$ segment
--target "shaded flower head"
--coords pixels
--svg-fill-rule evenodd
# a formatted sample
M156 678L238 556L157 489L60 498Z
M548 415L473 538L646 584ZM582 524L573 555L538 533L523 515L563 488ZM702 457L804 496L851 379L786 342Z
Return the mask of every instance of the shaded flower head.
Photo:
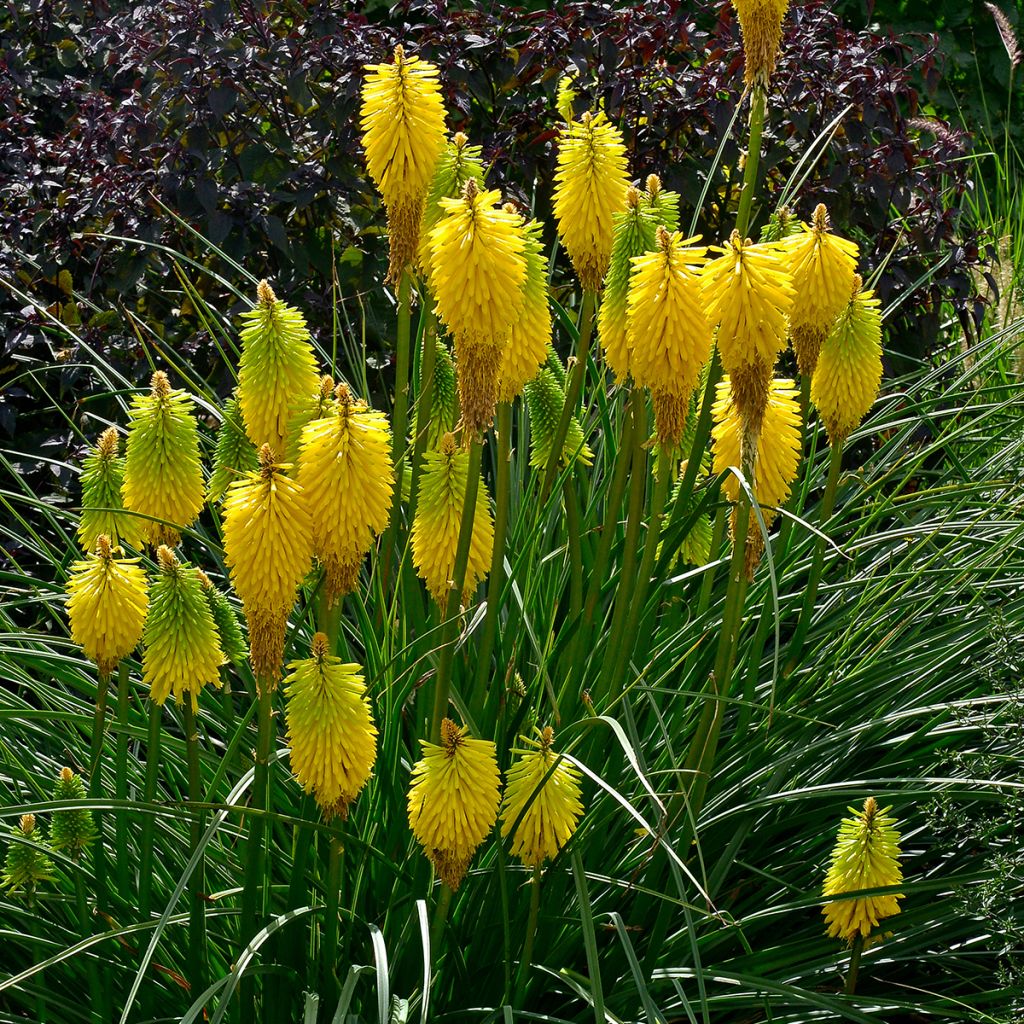
M52 880L54 876L54 865L45 852L30 843L40 844L44 841L34 814L24 814L11 831L13 838L8 849L1 879L2 888L21 893L30 899L39 883Z
M80 809L54 810L50 828L50 846L76 860L89 847L96 837L97 831L92 811ZM53 797L54 801L78 802L86 799L86 789L81 776L75 773L69 767L63 767L56 782Z
M82 508L77 535L81 546L87 551L94 550L99 534L106 534L115 546L124 543L136 548L140 547L145 537L144 521L123 512L122 493L124 473L124 459L119 456L119 436L115 427L108 427L100 436L96 446L84 460L80 479L82 490Z
M221 423L218 430L212 472L208 485L208 497L211 502L220 501L231 482L258 468L257 449L246 433L237 398L233 397L223 406Z
M215 623L221 647L227 660L237 667L247 660L249 654L248 647L241 630L237 616L226 595L214 585L204 571L197 570L198 577Z
M551 352L548 365L541 367L534 379L525 385L524 392L530 419L530 466L543 471L547 465L565 402L565 387L552 365L558 363L558 356ZM560 463L564 467L577 458L585 467L593 463L593 452L585 440L582 425L578 416L572 415L563 443Z

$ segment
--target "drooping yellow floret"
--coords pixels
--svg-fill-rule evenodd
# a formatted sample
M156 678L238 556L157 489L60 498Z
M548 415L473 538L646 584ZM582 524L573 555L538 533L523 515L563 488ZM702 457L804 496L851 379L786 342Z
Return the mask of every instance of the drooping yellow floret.
M260 469L231 485L223 505L223 529L225 553L235 590L241 600L249 631L251 661L260 685L273 687L280 677L287 620L295 600L296 589L310 569L312 560L312 524L305 496L300 485L285 474L289 466L277 463L272 449L265 444L260 451Z
M459 394L464 424L471 434L487 428L493 418L503 349L508 343L511 328L522 312L527 268L525 237L520 216L500 206L499 191L480 191L472 178L459 198L439 200L444 214L430 233L431 263L431 286L436 298L436 312L454 338Z
M423 757L414 766L408 800L408 816L411 829L444 883L454 890L460 885L473 854L488 835L496 820L499 802L499 776L494 742L470 738L467 727L460 727L447 718L441 724L441 744L422 741Z
M860 890L899 885L903 881L900 865L900 837L896 827L896 820L888 814L889 807L880 809L872 796L865 800L863 810L849 807L852 817L842 820L823 889L823 896L835 896ZM902 894L882 894L851 899L834 900L826 904L822 910L828 924L828 935L852 942L857 935L866 938L882 919L900 913L898 900L903 898Z
M792 341L801 375L813 375L821 345L831 327L848 302L851 294L859 249L855 243L830 233L828 213L824 205L820 203L814 210L811 225L803 225L802 231L783 240L782 244L788 257L795 293L790 319Z
M539 741L521 737L532 749L520 749L518 758L508 771L506 787L501 809L501 833L504 838L515 828L511 852L530 867L538 867L547 859L553 859L574 833L583 811L579 770L570 762L559 758L552 748L553 730L548 727L539 733Z
M417 57L407 57L402 46L395 46L393 63L366 66L368 73L363 85L360 119L368 170L387 207L390 241L389 278L395 282L415 257L418 236L426 195L445 145L445 114L436 66Z
M629 186L625 146L620 131L600 113L584 113L579 121L570 122L562 130L558 154L553 201L559 234L584 289L590 291L599 291L608 267L613 245L613 224L615 215L625 209L626 193Z
M257 305L242 315L242 353L239 366L239 380L236 393L248 437L257 448L268 443L275 452L286 453L292 422L297 418L309 419L311 405L319 389L319 375L305 320L300 312L279 300L268 283L262 280L257 287Z
M115 559L107 535L99 535L95 552L72 564L67 584L69 621L72 639L82 646L87 656L96 663L102 675L108 675L136 646L141 638L148 607L147 584L145 574L138 564L138 559Z
M124 459L119 456L119 438L116 428L110 426L100 436L95 448L84 460L80 479L82 490L82 510L77 534L80 544L85 551L93 551L99 534L105 534L116 547L121 541L137 549L144 540L144 521L123 511L122 493L124 473Z
M747 85L756 84L766 87L775 68L782 36L782 26L789 4L789 0L732 0L740 21L745 57L744 77Z
M336 391L336 411L308 423L302 433L298 478L312 519L314 552L325 567L328 598L332 601L355 587L361 563L372 546L376 537L385 530L389 522L394 480L389 424L385 415L354 401L346 385L339 384Z
M220 685L219 668L226 660L220 645L218 632L209 603L205 595L200 570L182 564L168 547L162 545L157 552L159 571L150 592L150 607L143 634L143 680L150 688L151 698L160 706L172 695L179 704L189 697L193 711L198 710L198 697L204 685Z
M347 817L349 805L354 801L370 777L375 760L377 731L374 725L361 669L358 664L346 664L329 653L328 638L321 632L313 637L311 658L291 662L285 681L287 736L292 771L305 791L312 794L328 819L335 815Z
M867 413L877 397L882 374L881 325L880 303L872 291L861 291L861 278L854 276L854 293L846 308L839 316L823 344L811 384L811 399L821 416L832 444L841 444Z
M801 418L797 391L792 380L774 379L770 384L766 406L756 451L753 491L767 523L775 516L772 506L781 506L786 500L797 474L801 450ZM732 396L730 379L726 376L717 386L715 402L712 409L713 470L717 475L732 467L741 467L740 446L743 433L743 422ZM737 501L740 486L735 476L729 472L722 487L730 501Z
M157 370L152 376L150 393L135 396L131 404L122 494L125 509L165 522L140 519L141 529L148 542L154 546L163 543L176 544L180 537L180 529L192 525L204 504L204 490L196 421L191 398L181 389L172 389L165 373Z
M633 258L628 298L627 341L631 371L636 384L649 388L654 399L658 436L663 443L676 444L682 436L690 397L697 384L700 371L710 356L712 340L711 330L700 301L699 274L707 248L687 245L694 239L683 240L679 232L670 233L663 228L658 231L656 252Z
M426 453L419 483L419 491L412 533L413 562L430 593L442 607L446 606L454 572L462 514L465 503L469 466L469 452L458 449L452 434L446 434L437 451ZM489 570L493 544L493 522L490 509L490 498L483 479L477 482L478 489L465 582L464 601Z

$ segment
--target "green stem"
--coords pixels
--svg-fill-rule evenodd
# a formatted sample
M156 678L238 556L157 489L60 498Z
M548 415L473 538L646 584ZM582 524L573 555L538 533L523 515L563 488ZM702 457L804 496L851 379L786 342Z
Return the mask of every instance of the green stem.
M541 870L539 866L533 868L529 914L522 955L517 978L515 1009L520 1008L523 1003L527 977L532 961L539 915L541 888Z
M338 981L337 970L339 940L341 876L342 872L343 846L340 838L333 836L329 837L328 867L325 885L325 912L323 945L321 956L322 980L325 1002L332 1006L338 999L337 988Z
M751 98L749 142L736 223L736 229L744 239L748 230L753 196L756 190L761 151L761 143L765 119L766 105L766 94L764 86L754 85Z
M567 547L570 560L570 606L569 617L570 621L576 621L582 612L583 600L582 527L577 490L572 477L567 477L562 491L566 516L567 538Z
M99 800L102 796L100 762L102 757L109 686L109 673L101 673L99 677L90 752L89 798ZM97 834L93 844L96 909L101 912L109 912L108 875L104 828L104 815L98 810L95 814ZM101 989L99 1012L100 1019L107 1021L111 1020L112 1000L110 987L103 985Z
M198 993L205 990L207 951L205 909L205 858L201 855L189 881L190 905L188 955L188 978L193 992ZM186 699L183 710L188 774L188 800L195 805L204 801L200 767L199 742L195 713L190 700ZM199 845L204 827L203 812L193 807L190 825L190 852L194 853Z
M497 410L497 455L495 479L495 507L493 551L487 590L487 604L478 657L475 691L477 695L483 696L491 674L491 658L497 633L500 600L504 582L504 559L506 546L511 488L510 479L512 412L511 403L501 403Z
M118 667L116 756L115 797L119 800L128 800L128 772L127 767L129 730L129 675L127 663L122 662ZM127 899L130 888L130 854L128 838L128 814L122 809L117 812L115 824L117 888L123 899Z
M92 933L92 922L88 907L84 871L80 868L75 870L75 881L76 903L79 920L80 935L82 939L88 939ZM94 1008L93 1019L98 1021L102 1019L99 1015L99 1010L102 1000L102 989L97 964L94 957L86 954L86 961L89 991L90 995L90 1005Z
M409 512L408 518L411 523L414 519L415 511L418 495L418 484L426 447L434 395L434 379L436 363L436 319L431 315L427 320L423 334L420 374L420 382L416 404L416 421L413 456Z
M854 939L851 954L851 958L844 990L846 995L852 996L855 992L859 971L860 962L864 944L863 936L858 932Z
M552 438L552 444L544 474L542 490L542 504L550 492L558 473L558 469L563 452L565 440L571 420L578 406L583 387L595 317L596 294L591 291L584 291L580 317L579 337L575 363L569 378L565 401L558 424Z
M153 858L156 817L148 814L143 816L140 848L139 871L139 903L140 915L143 920L148 919L152 903ZM161 726L162 708L151 700L149 711L149 726L146 756L146 766L144 784L144 800L151 805L156 799L160 766L161 746Z
M440 941L444 932L453 895L453 891L445 884L442 883L430 930L430 943L431 955L434 960L435 967L440 961L439 955Z
M449 592L441 634L441 642L430 733L431 740L436 743L440 741L441 723L446 714L449 701L455 644L471 543L475 512L479 488L482 453L482 444L480 438L473 438L470 443L467 483L453 574L452 586Z

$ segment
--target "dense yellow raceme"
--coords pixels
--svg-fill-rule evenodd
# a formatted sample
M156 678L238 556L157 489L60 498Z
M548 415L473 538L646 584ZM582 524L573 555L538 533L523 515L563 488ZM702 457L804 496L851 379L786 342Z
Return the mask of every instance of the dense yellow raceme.
M241 600L249 629L250 657L260 685L273 687L280 677L286 626L298 586L312 566L312 524L305 496L299 484L286 475L287 465L276 463L273 451L265 444L260 451L260 469L231 484L223 505L223 528L225 555L235 590Z
M580 784L580 772L573 763L559 757L552 747L553 731L548 727L539 733L539 741L521 737L530 747L518 751L518 757L507 772L507 781L501 808L501 833L503 837L513 832L512 853L530 867L539 867L545 860L554 858L574 833L583 812Z
M426 196L445 145L445 114L436 65L414 56L406 56L402 46L395 46L392 63L367 66L361 97L360 125L368 170L387 207L390 245L389 278L395 282L415 257Z
M706 247L688 245L693 239L684 240L679 232L669 232L662 228L657 233L657 248L654 252L633 258L628 296L627 343L631 373L636 384L650 388L654 402L658 437L663 443L676 444L682 438L690 398L697 384L700 372L711 353L712 333L700 300L700 274Z
M193 409L193 401L183 390L171 388L167 375L160 370L152 375L150 393L135 396L130 409L122 494L125 509L154 519L139 519L143 536L152 545L178 543L181 528L188 527L196 520L204 504L204 488L199 449L198 428Z
M410 827L443 882L454 890L460 885L473 855L489 833L497 818L500 780L494 742L468 737L468 727L460 727L447 718L441 724L441 743L437 744L422 741L423 757L414 765L408 799L408 814Z
M875 799L869 796L860 811L850 806L851 817L843 820L840 826L823 889L823 896L835 896L861 890L899 885L903 880L900 865L900 839L895 820L887 813L891 808L879 808ZM903 894L881 894L850 899L830 901L822 909L828 926L828 935L852 942L856 937L867 938L880 921L900 912L898 901Z
M336 407L323 418L312 420L303 429L300 445L301 451L297 475L312 522L314 552L325 567L327 592L329 601L354 589L361 564L377 537L388 526L394 482L390 431L386 415L354 400L346 385L340 384L336 392Z
M358 664L347 664L329 653L329 641L324 633L315 633L310 658L291 662L285 681L287 736L292 771L305 791L312 794L327 818L337 815L347 817L349 807L370 778L376 757L376 730L361 668Z
M747 85L756 84L765 88L775 68L782 36L782 26L789 4L789 0L732 0L740 22L745 58L744 78Z
M451 588L469 471L469 452L457 448L452 434L446 434L437 451L426 453L420 479L412 536L413 563L431 594L442 607L446 606ZM494 538L489 496L485 482L479 481L465 581L464 601L489 570Z
M867 413L877 397L882 375L881 321L880 302L873 292L861 290L860 276L854 276L854 293L844 311L839 316L823 343L811 383L811 399L824 422L831 444L841 444Z
M107 675L135 648L141 639L148 608L148 588L145 574L138 564L139 560L115 558L107 535L97 537L96 551L71 565L67 586L68 601L67 605L72 639L82 647L86 655L97 664L101 674Z
M566 123L561 132L557 161L553 202L560 237L584 290L596 292L601 286L611 258L615 215L624 210L629 183L625 147L621 133L602 113L585 113L579 120Z

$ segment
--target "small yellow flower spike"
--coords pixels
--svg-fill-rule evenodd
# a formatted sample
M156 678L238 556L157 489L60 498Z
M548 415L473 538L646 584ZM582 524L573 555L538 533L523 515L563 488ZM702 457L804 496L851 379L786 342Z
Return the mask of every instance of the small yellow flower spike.
M396 282L403 271L415 258L426 196L445 145L445 114L436 66L417 57L407 57L402 46L395 46L393 63L366 66L368 73L363 85L360 119L368 170L387 207L390 246L389 279Z
M457 448L453 434L444 435L437 451L425 453L412 532L413 561L428 590L442 608L446 606L453 576L469 469L469 452ZM479 581L485 577L490 567L493 543L493 524L490 508L490 497L482 478L477 496L463 598L465 603Z
M745 59L744 79L747 85L756 84L762 88L766 87L775 68L782 36L782 26L789 4L789 0L731 0L739 18L743 40Z
M854 277L854 295L833 326L822 347L811 385L811 399L821 416L832 445L841 444L867 413L877 397L882 374L881 323L880 302L873 292L861 290L862 282L859 276Z
M287 620L295 600L296 589L312 566L312 523L305 496L299 484L284 474L289 466L277 463L272 448L264 444L259 453L260 469L231 485L223 505L223 531L226 560L249 627L250 657L260 687L273 688L280 677Z
M767 402L757 446L753 490L766 522L770 524L775 514L773 507L782 505L787 499L797 474L802 447L800 410L797 391L792 380L775 378L770 384ZM725 376L717 386L715 403L712 408L713 470L715 474L723 473L731 467L740 467L740 445L743 434L743 422L734 402L729 378ZM737 501L740 485L731 472L725 477L723 488L730 501Z
M660 443L675 445L680 441L685 428L689 399L697 384L700 372L711 354L712 332L700 302L699 275L707 247L687 245L696 239L682 239L681 234L660 228L657 234L657 251L633 259L628 296L627 343L631 371L636 385L649 387L654 400L657 432Z
M822 343L836 319L846 306L851 295L859 250L855 243L830 233L828 213L823 203L814 209L811 226L804 224L802 231L783 240L782 244L787 255L795 292L790 318L791 335L800 373L806 376L813 375Z
M444 214L430 232L431 266L431 286L436 298L436 312L454 338L460 403L465 427L472 435L487 428L493 419L502 355L513 325L522 313L527 270L526 245L521 216L499 206L499 191L480 191L474 179L468 180L460 198L439 200Z
M454 890L460 885L472 857L495 823L499 804L499 776L494 742L469 738L467 726L460 727L448 718L441 723L441 741L440 745L422 741L423 755L413 768L412 781L408 797L408 815L411 829L444 883Z
M198 428L193 412L193 402L183 390L171 388L167 375L161 370L152 375L150 394L136 395L131 406L122 491L123 504L127 510L165 521L169 524L139 518L143 535L151 545L176 544L180 538L179 528L188 527L196 520L204 504L204 488L198 438Z
M310 658L291 662L288 666L290 673L285 680L287 735L292 770L303 789L313 795L328 820L336 814L346 819L350 806L370 778L376 757L376 731L360 665L344 663L330 654L328 637L322 633L315 633Z
M506 787L501 809L501 833L504 838L511 832L522 813L522 818L513 836L512 853L530 867L540 867L546 859L553 859L575 832L583 809L581 801L580 772L571 762L559 758L552 748L554 734L549 726L539 733L539 741L521 737L532 749L517 750L519 757L508 771Z
M361 564L377 536L386 529L389 521L394 481L394 471L390 450L390 429L385 415L354 401L346 384L338 384L336 391L336 410L324 418L312 421L303 429L298 475L312 519L314 552L325 567L328 602L355 589Z
M119 436L115 427L109 427L100 435L95 449L84 459L81 476L82 498L82 510L77 534L80 544L85 551L92 551L100 534L106 534L115 545L123 542L135 548L140 548L143 541L143 521L122 511L122 492L124 472L124 459L119 457Z
M621 132L601 113L584 113L579 121L569 122L563 131L558 154L553 201L560 236L584 290L597 292L607 271L612 250L614 216L625 209L628 186L626 151Z
M900 865L900 836L896 828L896 820L888 814L889 807L879 809L874 797L865 800L862 812L850 806L852 817L842 820L823 889L823 896L836 896L860 890L899 885L903 881ZM828 935L851 942L859 935L864 939L885 918L900 913L898 900L903 898L901 893L829 901L822 910L828 925Z
M96 553L72 564L67 585L69 618L72 638L98 666L101 675L109 675L121 660L135 648L141 638L148 608L147 584L145 574L138 564L139 559L119 559L114 557L108 536L100 535L97 539Z

